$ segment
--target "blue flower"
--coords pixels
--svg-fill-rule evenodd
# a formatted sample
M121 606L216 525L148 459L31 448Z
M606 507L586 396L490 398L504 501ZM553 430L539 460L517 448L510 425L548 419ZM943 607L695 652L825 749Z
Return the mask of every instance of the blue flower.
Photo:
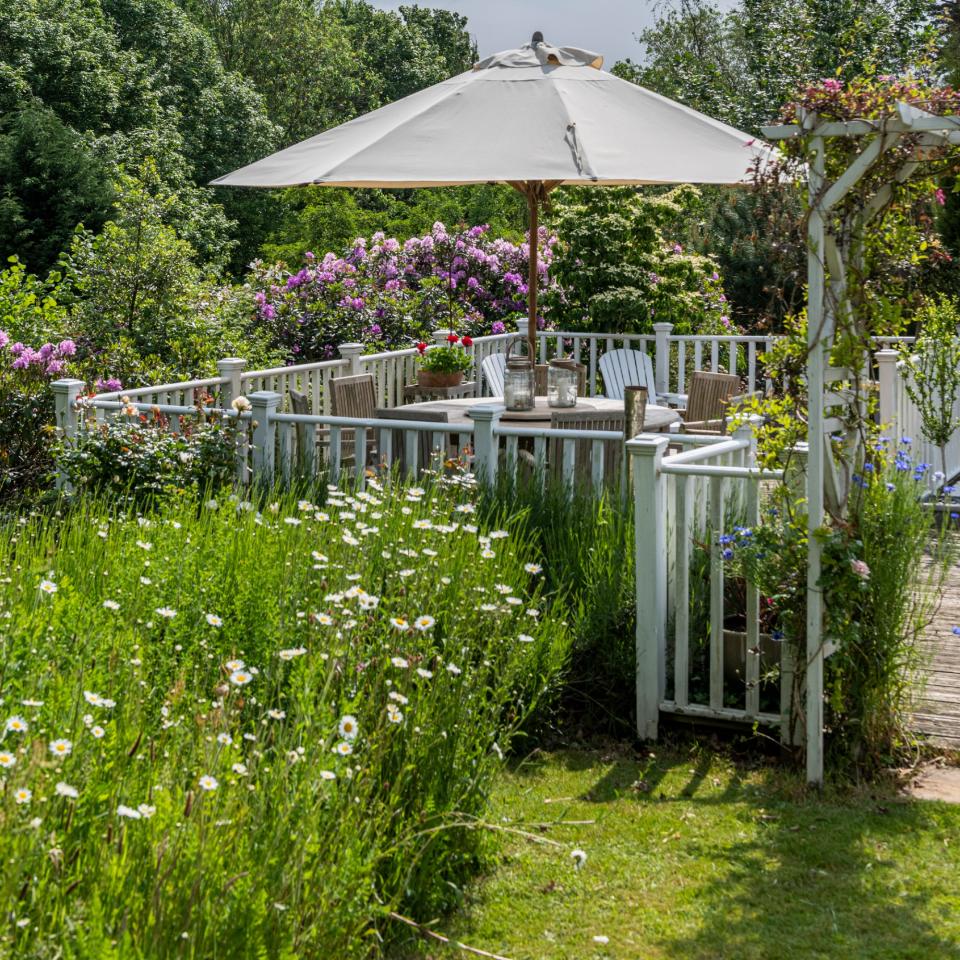
M782 641L784 638L784 634L782 631L774 629L772 632L771 636L774 641Z
M727 547L722 552L722 556L724 560L730 560L734 557L734 552L731 548Z
M956 626L955 625L952 629L952 633L955 635L960 636L960 627Z
M872 463L866 462L863 467L865 473L869 473L873 472L874 468Z
M724 534L719 537L719 544L730 544L735 542L735 536L728 534Z
M946 485L942 487L942 493L949 495L953 493L957 488L953 485Z
M912 444L912 438L904 436L903 435L900 442L903 444L908 445Z
M886 484L886 488L888 491L892 491L895 489L895 485L891 482L887 482Z

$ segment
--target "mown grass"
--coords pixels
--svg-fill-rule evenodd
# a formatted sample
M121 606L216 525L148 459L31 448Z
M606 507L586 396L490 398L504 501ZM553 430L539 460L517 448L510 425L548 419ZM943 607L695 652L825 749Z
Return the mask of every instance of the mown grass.
M274 503L184 498L138 514L92 498L56 514L32 516L0 527L0 957L35 958L363 958L379 955L395 935L391 909L431 917L458 904L463 883L489 858L493 834L485 823L490 789L514 734L557 689L570 647L562 614L551 616L530 543L508 523L502 530L476 524L469 491L434 488L330 494L321 506L283 496Z
M662 960L942 960L960 956L960 806L899 799L892 791L807 793L794 775L768 765L738 766L712 748L695 747L639 753L623 747L600 750L566 750L534 756L501 779L494 799L503 826L529 831L544 842L513 836L499 869L469 890L467 910L443 931L463 942L515 960L578 958L648 958ZM588 856L581 870L575 869L570 848L581 848ZM448 957L453 951L430 947L430 957Z

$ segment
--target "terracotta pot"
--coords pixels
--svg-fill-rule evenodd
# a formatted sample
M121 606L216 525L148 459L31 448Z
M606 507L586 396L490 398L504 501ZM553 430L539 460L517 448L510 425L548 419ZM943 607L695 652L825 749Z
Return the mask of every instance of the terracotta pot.
M463 382L464 375L462 371L448 372L443 372L420 369L417 372L418 385L422 388L429 389L429 388L450 387L457 386Z

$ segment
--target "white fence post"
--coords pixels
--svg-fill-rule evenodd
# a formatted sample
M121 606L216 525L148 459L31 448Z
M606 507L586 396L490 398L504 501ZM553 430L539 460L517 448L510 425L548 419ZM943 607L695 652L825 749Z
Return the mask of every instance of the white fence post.
M668 438L644 436L627 442L626 446L631 458L634 492L636 606L636 676L637 732L641 739L655 740L657 736L660 705L665 689L665 667L667 600L666 478L661 473L661 462L668 446Z
M51 384L55 399L55 422L65 441L72 442L76 436L78 427L77 401L80 393L84 386L84 381L68 378L55 381ZM71 488L63 471L58 467L56 477L56 488L70 492Z
M358 375L362 373L361 364L361 358L364 348L363 343L343 343L338 348L341 357L349 361L349 368L346 375Z
M246 363L244 358L224 358L217 361L218 376L228 379L221 387L220 407L228 410L233 400L242 395L241 376Z
M657 393L669 393L670 365L670 349L669 336L673 328L673 324L668 322L653 323L655 335L655 388Z
M502 404L481 404L468 409L468 416L475 421L474 438L474 472L479 480L492 486L496 481L498 463L499 443L494 431L505 408Z
M882 349L875 354L878 372L879 396L879 416L881 429L889 430L889 435L892 443L896 444L900 436L900 430L897 421L897 405L896 401L897 383L899 372L897 366L900 356L898 351L890 349Z
M271 485L274 478L275 456L275 437L276 425L271 416L278 410L282 398L280 394L272 391L257 391L249 395L253 427L252 471L254 480L265 485Z

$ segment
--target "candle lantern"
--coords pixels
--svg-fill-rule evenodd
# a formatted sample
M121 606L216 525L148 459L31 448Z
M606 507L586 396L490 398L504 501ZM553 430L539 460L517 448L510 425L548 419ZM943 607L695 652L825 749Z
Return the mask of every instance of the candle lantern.
M520 354L513 353L513 343L508 351L504 375L504 405L508 411L525 411L532 410L535 405L535 387L534 368L532 360Z
M576 363L572 360L560 359L555 359L550 361L547 373L547 391L548 405L552 408L568 408L575 407L577 398L577 390L579 375Z

